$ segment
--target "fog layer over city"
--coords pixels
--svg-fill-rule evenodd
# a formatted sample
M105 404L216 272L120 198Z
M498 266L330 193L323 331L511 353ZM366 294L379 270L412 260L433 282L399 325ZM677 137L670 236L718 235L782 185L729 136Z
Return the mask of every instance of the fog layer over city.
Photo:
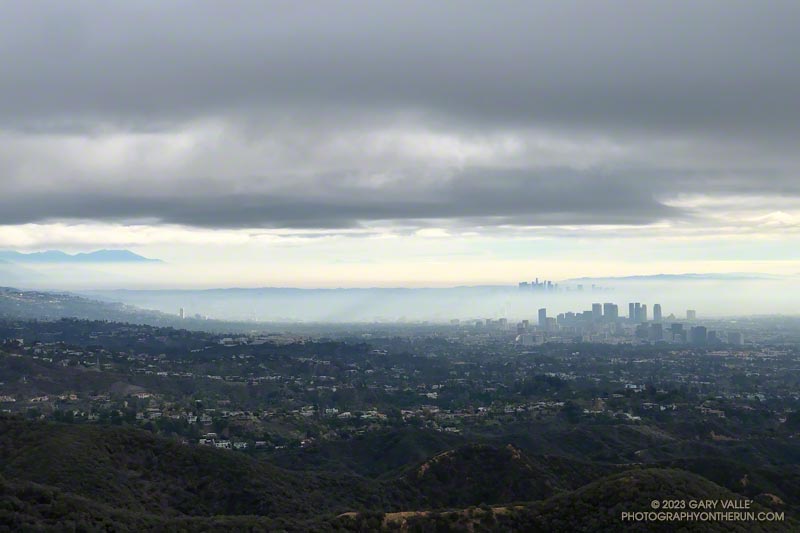
M592 309L592 303L616 303L621 317L628 316L628 302L641 302L652 310L654 304L661 303L664 321L674 314L676 319L685 319L687 309L697 310L698 317L779 314L797 314L796 297L800 284L798 278L772 278L768 279L673 279L666 281L606 281L593 284L569 282L551 291L524 290L514 286L486 286L439 288L413 288L309 289L277 288L191 290L105 290L81 291L83 295L176 314L183 308L186 315L228 320L309 322L422 321L478 320L504 318L511 320L536 319L539 308L547 308L548 317L571 311L576 313Z

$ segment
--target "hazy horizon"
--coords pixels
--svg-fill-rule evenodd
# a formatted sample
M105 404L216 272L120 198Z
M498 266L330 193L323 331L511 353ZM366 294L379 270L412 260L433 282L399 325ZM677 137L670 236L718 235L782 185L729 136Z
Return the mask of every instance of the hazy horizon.
M467 286L444 288L396 288L382 287L340 288L244 288L133 290L93 290L76 292L85 296L130 304L175 315L182 307L188 316L198 314L220 320L243 320L261 322L303 322L438 321L486 319L536 320L538 308L545 307L553 318L559 313L589 311L593 303L616 303L621 316L627 316L629 302L640 302L648 305L652 317L652 304L661 303L664 318L674 314L677 321L685 318L687 309L695 310L700 318L764 315L798 315L795 296L800 290L800 279L781 280L714 280L623 282L593 291L586 285L582 291L574 289L552 293L523 292L515 286Z
M643 274L637 271L624 276L549 278L558 285L558 293L520 291L517 282L549 279L544 275L519 276L511 279L488 279L481 283L471 279L441 280L431 283L419 278L410 283L385 282L381 283L328 281L321 283L308 280L271 280L258 278L226 284L230 269L220 278L199 276L205 269L157 262L115 262L101 263L63 262L57 253L55 262L7 262L0 265L3 285L24 289L72 292L174 314L182 307L188 312L222 320L275 321L360 321L435 320L534 317L539 307L546 306L555 313L590 309L592 303L614 302L623 307L630 301L662 303L665 317L672 313L679 317L692 307L705 316L740 316L756 314L798 314L794 295L800 293L800 276L792 273L782 275L750 272L688 272ZM592 266L583 273L598 272Z

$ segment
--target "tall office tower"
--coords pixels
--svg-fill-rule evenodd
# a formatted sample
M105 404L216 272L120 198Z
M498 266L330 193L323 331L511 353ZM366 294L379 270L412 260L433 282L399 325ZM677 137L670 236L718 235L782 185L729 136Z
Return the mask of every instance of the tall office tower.
M185 311L183 307L181 307L179 311L179 316L181 320L185 319Z
M616 321L618 317L618 308L616 304L610 303L603 303L603 314L604 318L608 321Z
M640 316L639 320L642 322L647 322L648 320L648 314L647 305L643 304L640 309Z
M709 330L707 334L707 341L709 345L714 345L718 343L719 339L715 330Z
M593 303L592 306L592 317L594 321L598 321L599 322L603 317L603 312L602 305L599 303Z
M686 319L689 320L696 320L696 311L694 310L687 310L686 313Z
M538 311L538 323L541 328L544 329L547 327L547 315L546 308L540 308Z
M633 312L634 320L636 323L641 322L641 304L637 301L634 305L634 314Z
M629 312L628 317L630 321L635 321L636 318L635 313L635 304L633 303L629 303Z
M695 326L690 329L690 334L689 336L691 344L700 346L701 345L705 345L707 342L707 331L706 327L702 326Z
M653 320L656 322L661 322L662 320L662 311L661 304L656 303L658 304L654 304L653 309Z
M519 290L529 290L530 288L530 286L528 282L519 282L518 286L519 288Z
M529 320L526 319L522 321L522 325L523 327L526 331L530 329L530 324Z

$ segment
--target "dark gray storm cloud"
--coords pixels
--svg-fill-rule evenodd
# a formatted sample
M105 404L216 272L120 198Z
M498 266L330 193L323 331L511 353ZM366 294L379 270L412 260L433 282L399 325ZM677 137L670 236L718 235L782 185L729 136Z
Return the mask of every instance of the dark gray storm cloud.
M69 219L146 220L212 227L352 227L370 221L421 221L439 219L474 225L636 224L691 218L691 210L669 206L676 193L798 195L798 158L793 154L800 136L800 3L723 1L613 2L166 2L5 2L0 23L0 134L13 146L0 154L0 224ZM102 144L107 136L184 133L203 121L220 122L238 135L234 144L208 142L161 165L151 164L155 153L190 149L177 141L146 149ZM386 128L406 129L411 136L432 131L445 137L444 146L425 151L425 136L408 150L382 146L379 155L359 154L357 145ZM447 139L469 139L481 133L515 138L522 146L511 150L452 147ZM582 163L596 138L610 141ZM105 152L116 164L87 165ZM69 139L101 146L82 153ZM401 176L375 185L374 175ZM337 144L337 130L354 133Z
M0 116L6 124L90 117L149 123L226 110L286 106L317 111L336 105L359 109L419 109L442 114L454 120L524 124L531 122L653 129L797 130L800 63L798 59L800 7L796 2L687 1L653 2L446 2L142 2L27 2L6 4L0 26L2 61Z
M490 169L475 169L454 177L449 181L426 186L399 184L370 190L356 186L340 185L315 193L312 187L301 194L294 191L290 193L262 194L232 192L213 194L151 190L141 195L129 192L109 190L23 197L0 198L0 224L86 218L87 212L97 218L114 221L137 220L174 223L205 227L241 227L350 228L359 226L360 221L413 222L419 224L441 219L450 219L472 225L645 224L655 220L686 216L681 210L665 206L654 199L647 188L635 185L629 177L597 176L585 177L566 170L553 169L541 175ZM324 176L327 181L337 182L337 176Z

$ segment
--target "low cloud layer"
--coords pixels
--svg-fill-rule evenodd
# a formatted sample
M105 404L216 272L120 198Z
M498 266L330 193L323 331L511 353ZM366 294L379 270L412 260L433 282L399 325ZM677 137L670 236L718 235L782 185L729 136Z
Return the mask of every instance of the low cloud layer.
M557 234L565 227L621 226L707 234L796 232L800 213L800 99L800 6L795 2L530 2L508 5L480 2L327 2L302 5L290 2L108 2L28 2L7 6L0 28L0 225L90 222L219 228L329 230L387 228L409 232L429 228L509 234L531 227Z

